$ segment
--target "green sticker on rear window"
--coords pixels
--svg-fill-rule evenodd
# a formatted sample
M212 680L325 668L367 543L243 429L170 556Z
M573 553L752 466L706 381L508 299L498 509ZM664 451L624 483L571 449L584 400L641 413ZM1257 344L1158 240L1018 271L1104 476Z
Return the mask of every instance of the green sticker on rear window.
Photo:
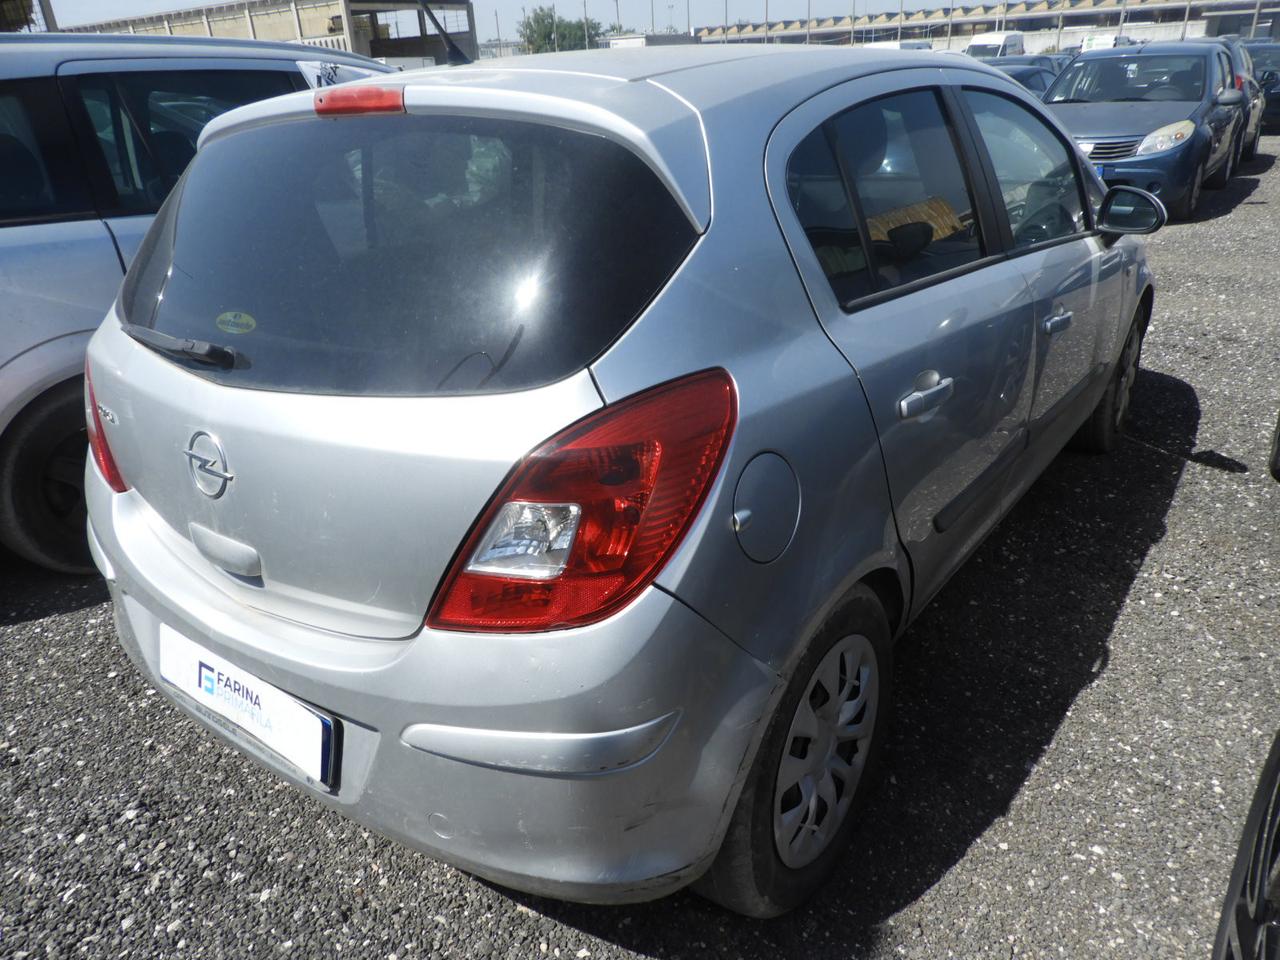
M256 326L256 321L252 315L238 311L229 311L221 314L216 318L216 325L222 330L229 333L237 334L251 332Z

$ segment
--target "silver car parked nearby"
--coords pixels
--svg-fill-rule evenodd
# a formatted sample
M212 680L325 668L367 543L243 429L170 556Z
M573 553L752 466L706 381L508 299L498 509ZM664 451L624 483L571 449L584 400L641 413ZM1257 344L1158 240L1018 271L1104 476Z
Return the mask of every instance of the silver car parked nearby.
M85 346L119 288L126 269L153 216L195 152L197 137L209 119L235 106L290 92L390 70L384 64L354 54L291 44L205 38L102 36L83 34L0 34L0 543L30 561L61 571L93 571L84 534L85 511L82 488L85 448L82 376Z
M368 81L241 108L210 123L192 165L149 231L116 305L90 344L87 401L93 457L87 473L91 547L114 597L121 640L137 664L182 710L318 799L387 835L508 886L566 898L616 902L657 897L689 883L730 908L761 917L786 911L823 882L849 840L886 734L893 641L1068 441L1106 451L1123 427L1154 290L1139 240L1165 221L1159 201L1130 187L1105 191L1062 128L1016 83L979 63L916 52L673 48L553 55Z

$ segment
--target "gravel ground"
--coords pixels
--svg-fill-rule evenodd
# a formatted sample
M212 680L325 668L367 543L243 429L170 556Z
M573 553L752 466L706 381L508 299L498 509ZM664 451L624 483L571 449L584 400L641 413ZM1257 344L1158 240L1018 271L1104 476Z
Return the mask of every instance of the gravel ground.
M1160 288L1138 388L1133 434L1112 458L1064 454L911 630L899 648L895 722L887 773L852 852L827 892L790 917L761 925L734 918L689 894L630 908L588 908L511 895L377 837L331 813L200 732L139 679L117 646L102 584L54 577L0 557L0 956L106 956L607 957L1206 957L1254 778L1280 720L1276 546L1280 487L1266 475L1268 440L1280 402L1274 250L1280 245L1280 170L1270 170L1280 138L1266 139L1260 156L1225 190L1208 194L1200 223L1168 227L1151 245Z

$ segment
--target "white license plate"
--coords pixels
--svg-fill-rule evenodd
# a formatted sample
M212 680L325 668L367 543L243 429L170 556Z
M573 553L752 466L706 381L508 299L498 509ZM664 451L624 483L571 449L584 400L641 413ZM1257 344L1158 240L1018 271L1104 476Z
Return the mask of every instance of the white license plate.
M336 721L319 713L278 688L239 668L162 624L159 636L160 672L162 677L187 696L249 734L314 780L331 786L336 776Z

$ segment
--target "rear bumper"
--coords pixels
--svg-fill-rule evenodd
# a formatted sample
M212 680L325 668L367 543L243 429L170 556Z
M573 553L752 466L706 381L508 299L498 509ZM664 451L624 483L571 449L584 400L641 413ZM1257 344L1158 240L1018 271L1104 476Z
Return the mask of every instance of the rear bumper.
M779 679L679 601L652 587L623 612L600 625L543 635L499 636L424 631L406 640L371 640L318 631L256 611L218 591L166 547L151 525L161 522L136 494L113 495L90 464L87 473L91 549L112 590L121 643L140 670L186 714L318 800L380 833L499 883L541 895L592 902L625 902L659 897L697 878L717 851ZM342 722L340 774L334 789L327 789L163 680L159 672L159 632L162 624Z

